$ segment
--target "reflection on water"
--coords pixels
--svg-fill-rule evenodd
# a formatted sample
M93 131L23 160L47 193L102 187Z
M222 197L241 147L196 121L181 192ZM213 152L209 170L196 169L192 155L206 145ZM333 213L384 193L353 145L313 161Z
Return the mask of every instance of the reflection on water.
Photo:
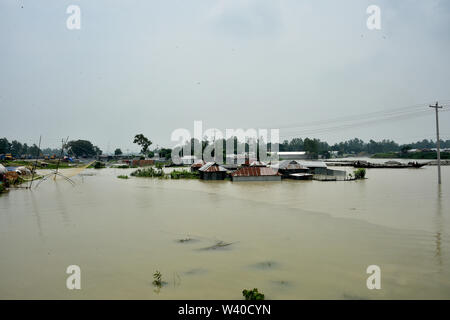
M131 172L126 169L89 170L72 178L76 183L75 187L60 179L46 181L34 190L14 190L0 197L0 298L58 298L219 299L240 299L242 289L256 287L271 299L329 298L333 299L450 298L449 224L450 200L445 178L450 172L449 167L443 167L444 184L437 190L435 166L421 169L387 170L381 169L367 169L367 180L354 182L287 181L268 183L233 183L228 181L166 180L132 178L127 180L117 179L117 175ZM66 267L72 264L80 265L82 272L82 291L70 291L65 288ZM382 274L382 290L366 289L366 267L373 264L380 265ZM156 269L160 271L166 284L156 293L151 279Z
M443 263L442 258L442 251L441 247L442 243L442 232L443 224L442 199L442 185L438 184L437 188L436 215L436 256L438 263L438 264L441 268Z

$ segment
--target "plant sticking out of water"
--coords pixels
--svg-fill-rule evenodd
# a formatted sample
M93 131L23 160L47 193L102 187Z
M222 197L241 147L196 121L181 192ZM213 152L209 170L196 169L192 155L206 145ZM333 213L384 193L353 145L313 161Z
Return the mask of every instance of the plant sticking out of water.
M358 169L354 171L354 175L355 179L365 179L366 172L365 168L358 168Z
M117 178L122 179L128 179L128 176L126 175L120 175L118 176L117 177Z
M131 173L131 176L140 177L147 177L154 178L152 177L164 178L165 174L162 168L160 168L154 169L153 167L149 167L147 168L139 169Z
M244 295L245 300L264 300L265 297L263 293L259 293L257 288L252 289L254 290L249 290L245 289L242 291L243 297Z
M105 168L105 164L102 162L98 161L97 160L93 166L94 169L98 169Z
M154 286L159 287L160 289L163 284L162 278L162 274L157 270L156 271L153 275L154 281L152 282Z
M170 173L171 180L172 179L197 179L199 178L199 174L196 172L192 172L185 170L179 171L175 170Z

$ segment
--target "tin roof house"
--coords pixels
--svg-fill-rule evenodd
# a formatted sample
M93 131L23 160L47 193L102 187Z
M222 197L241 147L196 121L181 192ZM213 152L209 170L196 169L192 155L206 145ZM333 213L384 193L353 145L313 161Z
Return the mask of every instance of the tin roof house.
M301 164L296 160L284 160L272 166L271 167L279 172L282 176L282 178L289 178L299 180L311 180L313 176L310 172L309 174L310 168L306 167Z
M200 175L200 179L205 180L223 180L225 179L227 175L227 171L224 167L220 165L215 162L208 162L198 169L199 175Z
M248 166L243 166L231 174L232 181L237 181L235 182L244 181L281 181L281 174L259 161L256 161Z

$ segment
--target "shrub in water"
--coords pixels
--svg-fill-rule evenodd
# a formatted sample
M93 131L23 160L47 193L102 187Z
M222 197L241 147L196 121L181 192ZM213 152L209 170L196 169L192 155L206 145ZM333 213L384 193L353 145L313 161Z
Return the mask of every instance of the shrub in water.
M260 293L259 293L257 288L255 288L252 290L243 289L242 293L245 298L245 300L264 300L264 294Z
M366 172L365 168L360 168L354 171L354 173L355 179L364 179L365 177Z

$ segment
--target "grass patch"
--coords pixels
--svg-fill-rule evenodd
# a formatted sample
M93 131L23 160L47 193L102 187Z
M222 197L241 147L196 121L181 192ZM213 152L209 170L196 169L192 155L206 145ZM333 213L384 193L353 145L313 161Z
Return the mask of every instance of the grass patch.
M130 174L132 176L136 177L140 177L155 178L153 177L164 178L165 176L165 174L162 168L156 169L152 167L146 167L148 168L138 169Z
M96 163L90 165L88 168L101 169L106 167L104 163L99 161L94 162Z
M199 177L199 173L197 172L192 172L185 170L180 171L176 170L170 172L170 175L171 179L198 179Z

